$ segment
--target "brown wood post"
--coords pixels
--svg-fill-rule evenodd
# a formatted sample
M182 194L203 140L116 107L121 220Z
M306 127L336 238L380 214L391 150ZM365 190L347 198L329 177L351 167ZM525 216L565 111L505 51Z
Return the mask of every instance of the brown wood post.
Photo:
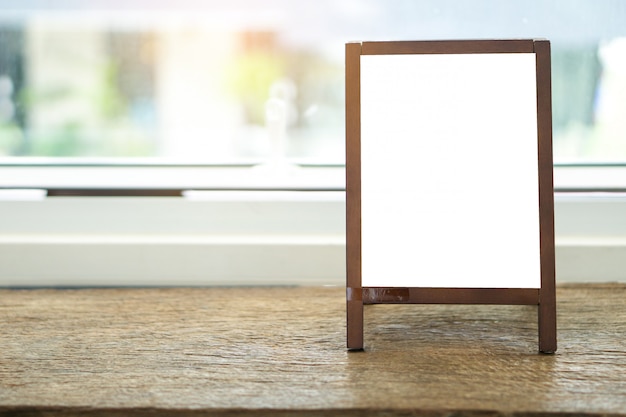
M541 272L541 285L538 312L539 342L539 351L543 353L553 353L557 350L556 327L555 259L554 224L553 158L552 153L552 121L551 98L551 65L550 42L546 40L536 40L533 45L536 54L537 84L537 111L538 145L539 189Z
M360 149L360 65L361 43L347 43L346 48L346 60L345 64L346 78L346 203L346 273L347 287L346 291L347 309L347 348L353 350L363 349L363 307L361 279L361 193L360 178L361 172Z

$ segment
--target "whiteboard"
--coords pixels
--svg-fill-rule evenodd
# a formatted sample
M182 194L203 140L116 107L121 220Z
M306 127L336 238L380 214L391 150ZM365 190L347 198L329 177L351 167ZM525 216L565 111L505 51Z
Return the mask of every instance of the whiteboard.
M481 53L477 54L424 54L364 55L360 56L361 258L361 280L364 287L541 288L538 170L536 67L535 53Z

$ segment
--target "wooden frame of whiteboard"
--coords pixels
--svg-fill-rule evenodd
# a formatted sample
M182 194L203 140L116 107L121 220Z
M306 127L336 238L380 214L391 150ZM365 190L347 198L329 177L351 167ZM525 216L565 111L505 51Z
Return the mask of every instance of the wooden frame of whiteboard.
M423 41L353 42L346 44L346 178L347 204L346 208L347 258L347 347L351 350L361 350L364 346L363 304L491 304L514 305L538 305L538 328L539 352L552 354L557 349L554 243L554 208L552 158L552 128L550 44L548 40L459 40L455 41ZM361 276L361 99L360 60L362 55L427 54L477 54L481 53L534 53L536 58L537 116L540 261L540 288L480 288L362 287Z

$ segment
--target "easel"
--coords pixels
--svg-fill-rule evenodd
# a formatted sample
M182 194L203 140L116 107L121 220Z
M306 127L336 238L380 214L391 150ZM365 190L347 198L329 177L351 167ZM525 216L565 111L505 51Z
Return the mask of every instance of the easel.
M552 354L557 349L556 332L555 269L554 252L554 209L552 159L551 87L550 42L545 40L463 40L453 41L355 42L346 44L346 160L347 178L347 347L351 350L360 350L364 348L363 306L369 304L471 304L538 305L538 326L539 352ZM362 222L370 219L362 219L362 204L367 204L362 193L362 105L361 57L401 55L438 55L442 54L464 55L471 54L532 54L535 60L536 106L537 176L538 206L536 206L538 221L538 288L447 287L399 286L366 286L362 284L363 265L362 252ZM481 271L468 271L470 277Z

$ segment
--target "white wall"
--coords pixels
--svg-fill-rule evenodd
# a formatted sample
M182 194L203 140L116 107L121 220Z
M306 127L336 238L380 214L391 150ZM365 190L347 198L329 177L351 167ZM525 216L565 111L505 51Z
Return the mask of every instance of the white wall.
M169 285L345 285L345 201L343 192L309 192L217 192L193 195L189 198L49 198L32 201L6 200L0 202L0 286ZM626 196L618 194L582 195L557 194L555 207L557 282L589 282L626 281Z

